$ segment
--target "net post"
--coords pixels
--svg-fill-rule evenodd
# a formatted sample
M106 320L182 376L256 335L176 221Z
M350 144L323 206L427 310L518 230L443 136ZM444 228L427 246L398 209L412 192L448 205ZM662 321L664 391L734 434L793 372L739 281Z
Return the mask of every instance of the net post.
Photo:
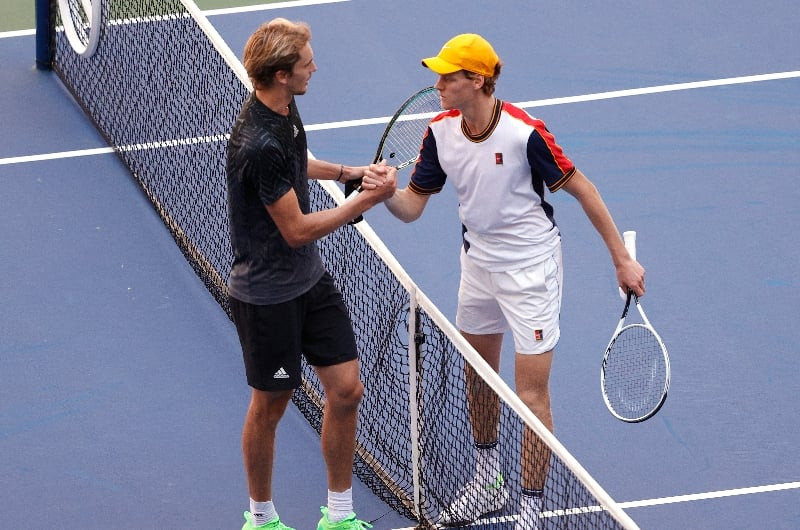
M51 25L51 0L35 0L36 40L36 69L41 70L52 70Z
M408 341L409 385L409 419L410 425L412 485L413 502L418 518L422 521L421 490L421 481L420 472L421 468L419 440L421 439L421 430L418 398L419 394L417 384L419 380L418 351L417 334L419 325L418 318L418 307L416 287L407 288L409 296Z

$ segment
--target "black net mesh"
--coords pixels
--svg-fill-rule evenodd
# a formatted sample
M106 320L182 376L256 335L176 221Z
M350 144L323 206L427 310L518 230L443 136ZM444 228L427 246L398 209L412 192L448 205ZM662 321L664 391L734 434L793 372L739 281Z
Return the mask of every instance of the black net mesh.
M222 307L230 314L225 287L232 259L227 226L225 166L227 136L248 90L181 2L174 0L104 1L101 37L95 54L85 58L77 55L66 38L57 15L53 17L53 68L144 190L189 262ZM355 474L391 507L425 527L435 524L473 473L475 448L470 428L464 369L465 359L438 322L423 309L414 311L418 324L410 359L408 326L412 314L410 293L354 225L348 225L318 242L323 258L349 306L358 340L365 393L360 410ZM622 527L558 456L542 449L528 453L548 470L544 493L542 528L604 529ZM508 500L498 512L472 524L480 528L509 528L517 518L520 498L522 419L506 404L502 404L499 436ZM312 426L320 430L325 398L313 369L304 366L305 384L293 399ZM316 182L310 182L315 210L336 206L331 195ZM413 443L418 442L418 460L414 460ZM58 12L57 2L52 2L53 14Z

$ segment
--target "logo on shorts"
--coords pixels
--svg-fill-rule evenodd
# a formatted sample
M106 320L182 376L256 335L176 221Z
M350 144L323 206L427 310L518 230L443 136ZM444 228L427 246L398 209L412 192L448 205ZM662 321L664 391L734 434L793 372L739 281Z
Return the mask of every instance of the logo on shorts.
M276 379L285 379L290 377L283 367L282 367L274 374L273 378Z
M544 339L543 334L543 330L539 329L535 329L537 330L534 330L534 337L536 341L541 341Z

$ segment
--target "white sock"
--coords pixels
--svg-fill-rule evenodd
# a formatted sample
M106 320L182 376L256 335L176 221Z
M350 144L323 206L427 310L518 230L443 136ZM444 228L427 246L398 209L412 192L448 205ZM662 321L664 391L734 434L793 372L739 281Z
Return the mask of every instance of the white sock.
M498 442L492 444L480 445L476 445L477 449L476 454L476 476L481 480L485 480L488 482L492 482L496 481L501 472L499 445Z
M534 495L527 494L524 490L520 498L520 510L521 514L529 514L538 518L538 517L542 510L543 500L540 492Z
M261 502L255 501L250 497L250 511L253 517L253 521L252 522L253 526L261 526L273 520L278 516L272 500Z
M336 522L341 521L348 517L353 512L352 487L342 492L335 492L328 489L328 502L327 506L328 510L328 520L331 522Z

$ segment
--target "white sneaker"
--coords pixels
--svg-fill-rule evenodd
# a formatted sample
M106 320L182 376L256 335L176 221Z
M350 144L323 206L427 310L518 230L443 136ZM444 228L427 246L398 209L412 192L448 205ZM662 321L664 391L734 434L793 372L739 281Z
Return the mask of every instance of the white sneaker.
M452 526L471 522L483 515L501 510L510 498L501 473L494 482L481 481L475 478L460 490L455 500L440 515L438 523L447 526Z
M513 530L540 530L542 527L541 515L542 507L542 500L540 497L534 498L527 497L523 495L519 515Z
M527 513L521 512L514 527L514 530L539 530L543 527L540 525L542 525L539 513Z

